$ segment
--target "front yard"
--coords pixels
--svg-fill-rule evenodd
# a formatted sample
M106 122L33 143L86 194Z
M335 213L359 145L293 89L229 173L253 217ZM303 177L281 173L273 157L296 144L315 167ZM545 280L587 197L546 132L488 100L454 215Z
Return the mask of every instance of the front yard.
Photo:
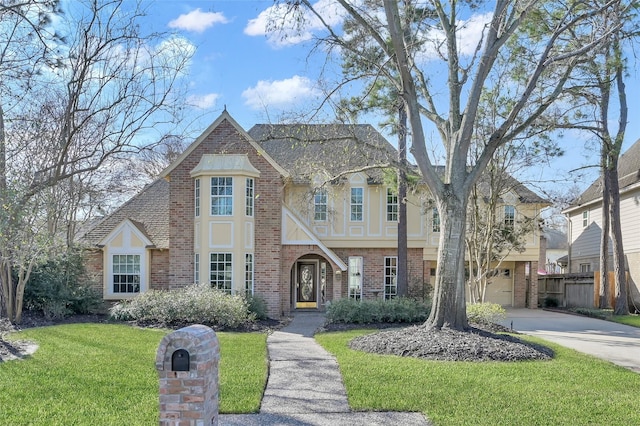
M640 375L597 359L540 340L525 338L550 347L556 352L552 361L500 362L452 362L374 355L347 349L349 339L369 331L357 330L316 335L317 341L337 357L347 390L350 404L354 410L393 410L422 412L438 425L621 425L640 424L638 394ZM73 324L32 329L9 336L13 339L28 339L38 342L39 348L34 355L24 360L0 363L0 418L3 425L101 425L114 424L141 425L158 424L158 381L154 363L158 344L167 331L110 324ZM254 412L258 410L267 375L266 333L222 333L218 334L221 344L221 413Z

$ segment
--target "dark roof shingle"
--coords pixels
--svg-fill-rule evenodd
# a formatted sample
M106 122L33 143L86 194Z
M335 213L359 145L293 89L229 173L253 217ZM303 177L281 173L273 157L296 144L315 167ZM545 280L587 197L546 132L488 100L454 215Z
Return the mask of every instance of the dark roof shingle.
M169 248L169 183L164 179L158 179L147 186L139 193L126 202L116 210L101 221L80 238L81 242L91 246L95 246L123 221L129 219L148 238L152 241L156 248L165 249Z

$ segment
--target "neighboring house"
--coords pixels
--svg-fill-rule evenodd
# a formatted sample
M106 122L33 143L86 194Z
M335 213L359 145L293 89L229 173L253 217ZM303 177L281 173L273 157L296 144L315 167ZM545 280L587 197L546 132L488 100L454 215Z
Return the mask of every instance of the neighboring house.
M562 260L568 255L568 249L567 234L559 230L550 228L543 231L544 244L546 244L546 258L545 265L540 265L548 274L561 274L565 272L564 266L567 262Z
M385 169L396 160L396 150L370 125L256 125L246 133L226 111L152 183L85 234L82 239L90 248L88 270L97 276L106 300L126 299L147 290L180 288L194 282L205 282L230 293L252 293L265 299L271 317L285 315L296 309L322 309L327 302L346 297L359 299L390 298L396 296L397 237L398 199L392 187L385 183ZM409 284L411 294L421 294L434 278L439 236L439 218L427 201L426 189L407 196ZM539 255L539 236L537 230L528 238L525 252L511 254L501 266L501 274L490 287L488 300L510 306L537 305L537 266ZM520 184L516 189L505 195L505 221L515 222L523 215L534 218L547 203Z
M626 266L629 273L630 296L636 304L640 303L640 153L640 140L632 145L619 159L618 168L620 195L620 217ZM569 251L567 272L591 272L599 270L599 259L600 241L602 230L602 183L600 177L577 198L575 202L564 211L569 221ZM610 257L612 252L610 244L609 249Z

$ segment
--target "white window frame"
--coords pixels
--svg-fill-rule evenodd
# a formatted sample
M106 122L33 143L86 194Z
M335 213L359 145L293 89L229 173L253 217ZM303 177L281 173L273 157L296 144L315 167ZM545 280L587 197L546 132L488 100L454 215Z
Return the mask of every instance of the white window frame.
M253 217L254 213L254 202L255 182L253 178L246 178L245 193L245 213L247 217Z
M245 294L250 295L254 295L254 257L253 253L245 253Z
M350 256L348 259L348 297L357 300L362 300L363 288L363 256Z
M589 222L589 212L588 210L584 210L582 214L582 224L583 228L587 227Z
M591 272L591 264L589 263L581 263L580 266L580 272L582 273L586 273Z
M233 178L226 176L220 176L218 177L211 177L211 216L233 216Z
M398 256L385 256L384 259L384 299L387 300L393 298L397 296L397 276Z
M143 291L142 286L143 282L144 264L145 259L143 255L139 253L121 252L110 253L110 293L114 295L135 295L139 294ZM133 277L134 281L130 283L126 282L116 284L116 275L120 277ZM116 291L116 285L132 286L132 291ZM122 258L124 258L124 263L121 263ZM136 283L135 277L137 277L137 281ZM116 256L118 260L116 263ZM135 261L137 257L137 263Z
M387 188L386 207L386 220L389 222L397 222L398 220L399 205L397 192L394 191L393 188Z
M360 187L352 187L350 191L350 220L353 222L362 222L364 215L364 188Z
M323 222L327 220L327 191L324 189L319 189L314 192L313 196L314 204L314 221L319 222Z
M229 252L211 252L209 258L209 281L212 287L213 287L231 294L233 289L233 254ZM224 265L223 269L217 269L215 270L218 274L218 278L214 279L214 267L213 269L214 264L218 265ZM223 278L219 278L220 274L222 274ZM219 259L220 255L224 258ZM216 258L214 261L214 255Z
M200 254L198 253L194 253L194 283L199 285L200 281Z
M515 226L516 215L516 211L515 206L511 205L505 205L504 208L504 223L505 227L512 228Z
M199 217L200 216L201 194L201 183L199 178L196 178L194 182L194 205L195 217Z

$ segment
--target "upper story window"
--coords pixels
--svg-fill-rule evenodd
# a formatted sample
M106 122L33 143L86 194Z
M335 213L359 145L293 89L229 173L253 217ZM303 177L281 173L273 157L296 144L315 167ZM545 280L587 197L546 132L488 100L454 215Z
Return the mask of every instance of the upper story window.
M504 205L504 225L507 227L514 227L515 223L515 207L510 205L506 205L505 207Z
M230 177L211 177L211 216L229 216L233 215L233 179Z
M389 299L393 298L397 296L397 257L384 257L384 298Z
M314 197L314 221L327 221L327 193L325 189L320 189L315 192Z
M589 218L589 211L587 210L582 213L582 225L583 227L587 227L588 226Z
M195 212L195 216L198 217L200 216L200 179L195 179L194 184L194 201L195 203L194 208Z
M435 206L432 210L432 232L437 233L441 232L440 231L440 218L438 210Z
M350 213L351 211L350 217L351 221L363 221L363 188L351 188L351 203Z
M250 178L246 179L245 203L246 216L253 216L254 212L254 179Z
M387 221L398 221L398 195L394 192L392 188L387 188L387 200L386 205Z

